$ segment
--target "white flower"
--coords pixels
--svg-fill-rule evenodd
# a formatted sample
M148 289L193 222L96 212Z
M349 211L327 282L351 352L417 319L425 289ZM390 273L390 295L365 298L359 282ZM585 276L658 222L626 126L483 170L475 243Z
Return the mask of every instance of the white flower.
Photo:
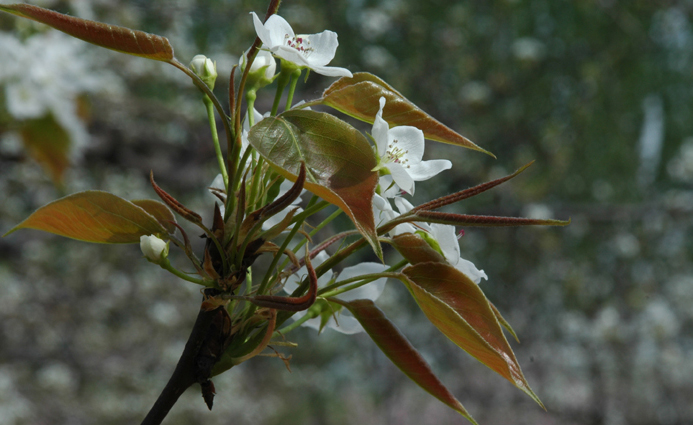
M273 54L278 57L294 64L300 68L309 68L322 75L333 77L352 77L351 72L345 68L325 66L334 58L338 44L337 33L327 30L318 34L302 35L296 35L288 22L278 15L271 15L264 24L255 13L251 12L256 32L266 48Z
M395 212L387 199L377 194L374 194L373 201L373 209L376 226L378 227L394 219L406 211L398 205L399 213ZM406 233L414 233L416 230L412 224L408 223L405 223L398 225L387 234L391 237Z
M168 243L154 235L142 235L140 238L140 246L143 253L148 260L158 264L168 256Z
M380 108L375 118L372 130L372 135L376 143L377 152L380 157L379 163L374 169L375 171L385 169L391 174L396 185L409 194L414 194L414 182L426 180L451 167L451 162L447 160L438 160L422 161L424 150L424 134L420 129L410 126L400 126L390 129L388 124L382 117L383 109L387 100L382 96L379 100Z
M365 299L376 300L383 292L387 279L381 278L355 289L336 296L342 301L351 301L359 299ZM365 331L360 324L345 308L338 313L332 316L325 326L345 334L353 334ZM389 267L383 264L366 262L346 268L338 275L336 282L367 274L383 272ZM306 275L307 271L304 267L295 274L289 277L284 286L284 292L291 293L297 288L301 280ZM321 318L317 317L306 321L303 325L320 331ZM316 267L327 259L328 255L323 251L316 256L312 261L313 266ZM326 274L318 279L318 286L323 287L332 279ZM303 311L295 313L293 317L295 321L307 313Z
M439 249L445 258L446 262L464 274L475 283L479 284L482 278L488 280L486 273L482 270L477 269L475 265L470 261L460 257L460 252L458 240L454 226L435 223L430 224L418 222L415 226L409 223L405 223L398 225L387 234L391 237L407 233L426 232L430 237L439 245L433 249ZM413 205L405 199L400 197L395 197L394 201L398 209L399 213L395 212L387 199L375 194L373 200L373 206L375 221L377 226L384 224L405 213L413 209ZM429 243L433 242L429 239Z

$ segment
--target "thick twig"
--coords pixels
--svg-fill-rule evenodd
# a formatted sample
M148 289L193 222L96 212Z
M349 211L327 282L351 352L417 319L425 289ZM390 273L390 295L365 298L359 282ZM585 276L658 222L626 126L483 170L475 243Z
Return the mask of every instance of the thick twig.
M216 314L216 310L208 311L201 309L199 313L183 352L174 372L161 394L141 424L144 425L159 425L164 419L178 399L188 387L197 382L195 370L195 359L208 333L211 324Z

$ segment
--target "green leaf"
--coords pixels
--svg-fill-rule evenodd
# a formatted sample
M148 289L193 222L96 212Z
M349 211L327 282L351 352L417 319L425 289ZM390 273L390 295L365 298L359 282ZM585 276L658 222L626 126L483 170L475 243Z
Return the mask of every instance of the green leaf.
M143 209L152 216L166 229L169 234L173 234L178 228L173 224L171 222L175 223L176 221L174 214L164 203L155 200L145 199L143 200L132 200L130 202Z
M165 37L126 28L78 18L62 14L48 9L26 4L11 4L9 5L0 5L0 10L22 17L34 20L50 26L77 38L96 45L121 52L156 60L169 61L173 59L173 48Z
M309 102L308 104L322 104L327 105L355 118L370 123L374 122L375 116L379 109L379 98L385 96L386 102L383 112L383 119L389 123L390 127L397 125L407 125L417 127L423 131L425 138L436 141L464 147L486 153L496 158L493 154L483 149L468 139L443 124L419 108L382 80L373 74L363 72L356 73L351 77L342 77L325 90L321 99Z
M151 215L142 208L128 201L107 192L99 191L85 191L59 199L40 208L32 214L28 218L5 234L4 237L19 229L36 229L82 241L100 243L138 243L141 235L166 234L167 230Z
M362 325L364 329L383 352L397 367L422 388L445 404L461 414L471 422L476 424L476 422L462 405L435 375L430 367L419 353L399 330L371 300L357 300L346 302L335 299L330 300L344 305Z
M275 117L266 118L251 128L249 135L250 144L266 159L280 175L292 181L296 181L301 163L305 163L307 175L304 187L316 195L342 209L353 221L357 229L371 245L379 258L382 258L382 250L378 241L372 209L372 200L378 180L378 172L372 171L376 164L375 154L364 135L348 124L329 114L308 110L292 110Z
M524 376L517 360L504 335L495 313L480 288L465 275L453 267L443 263L427 262L407 267L402 271L407 278L403 280L426 316L438 329L462 349L518 387L543 407L542 403L531 389Z

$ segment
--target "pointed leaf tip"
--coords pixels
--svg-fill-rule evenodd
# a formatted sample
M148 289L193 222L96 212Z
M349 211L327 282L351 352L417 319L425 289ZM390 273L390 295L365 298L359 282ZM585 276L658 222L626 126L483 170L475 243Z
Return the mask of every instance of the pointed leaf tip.
M379 348L400 370L419 386L429 393L476 425L477 423L466 410L463 406L438 378L424 359L416 349L398 329L371 300L365 299L346 302L336 299L329 300L345 306L352 313Z
M395 125L406 125L413 126L422 130L426 139L464 147L485 153L495 158L494 154L480 147L465 137L446 126L424 111L419 108L380 78L370 73L356 73L351 77L342 77L324 91L322 98L308 103L311 104L324 104L362 121L373 123L379 108L379 97L385 97L386 103L383 112L383 119L388 122L391 127Z
M542 403L530 387L510 346L502 330L496 315L481 289L464 274L453 267L443 263L427 262L404 268L402 281L407 287L426 316L440 331L461 348L494 371L508 380L543 407Z
M116 51L161 61L170 61L174 58L173 49L168 40L164 37L137 30L132 30L127 28L74 17L36 6L25 4L11 4L7 5L0 5L0 10L45 24L87 42Z
M25 220L2 236L6 236L20 229L31 229L40 230L78 240L96 243L140 243L140 236L156 234L167 234L167 229L158 222L156 218L137 205L110 193L101 191L86 191L70 195L52 202L38 209Z

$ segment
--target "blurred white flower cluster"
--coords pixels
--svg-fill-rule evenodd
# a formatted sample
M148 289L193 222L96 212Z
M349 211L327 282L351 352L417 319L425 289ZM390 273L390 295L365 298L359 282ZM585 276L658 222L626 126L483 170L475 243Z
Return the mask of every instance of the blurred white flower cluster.
M3 58L0 68L0 87L4 92L5 104L0 106L5 108L10 115L18 121L41 118L51 115L70 137L73 154L86 143L88 135L85 124L79 117L77 100L80 95L99 92L116 93L121 91L120 80L97 64L94 57L85 53L86 43L55 31L49 31L33 35L23 41L10 34L0 33L0 57Z

